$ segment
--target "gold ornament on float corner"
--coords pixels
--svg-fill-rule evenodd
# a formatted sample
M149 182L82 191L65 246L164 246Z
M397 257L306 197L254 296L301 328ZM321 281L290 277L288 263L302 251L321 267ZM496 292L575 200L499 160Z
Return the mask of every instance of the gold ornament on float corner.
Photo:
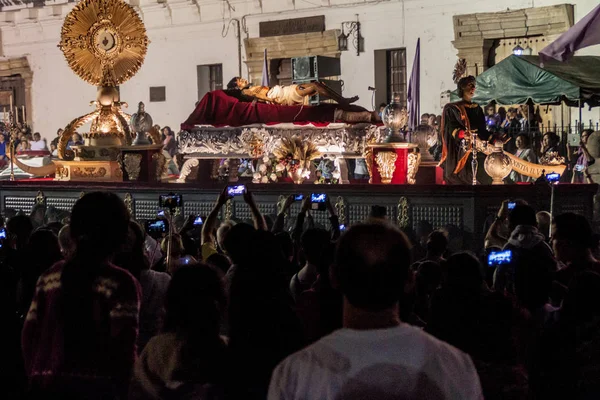
M391 182L396 168L395 165L397 158L397 154L393 152L386 152L378 152L375 158L377 164L379 173L383 184L390 184Z

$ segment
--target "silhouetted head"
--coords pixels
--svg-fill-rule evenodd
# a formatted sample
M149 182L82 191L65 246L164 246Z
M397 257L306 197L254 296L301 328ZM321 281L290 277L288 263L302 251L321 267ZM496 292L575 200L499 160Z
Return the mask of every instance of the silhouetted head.
M329 244L330 240L330 233L323 229L313 228L305 231L301 238L301 243L302 251L307 261L311 264L318 265L325 250Z
M517 226L522 225L528 226L537 227L536 211L530 206L522 204L516 204L515 206L509 213L508 219L509 229L512 232Z
M565 213L555 217L552 226L552 245L556 256L560 261L567 262L582 258L594 245L593 240L593 232L589 222L584 216L572 213Z
M7 231L16 242L16 247L21 248L27 245L30 236L34 228L31 220L28 216L24 215L16 215L8 220L6 227Z
M70 233L75 245L75 252L84 256L99 259L105 258L117 251L127 238L129 221L129 213L123 202L116 194L107 192L94 192L85 195L74 204L70 221Z
M176 270L173 275L168 289L165 304L166 315L163 331L203 336L218 336L222 311L225 309L226 297L220 273L214 268L204 264L195 264L184 266Z
M411 258L409 241L403 233L391 225L385 224L359 224L351 227L340 239L336 253L334 269L334 276L341 292L352 306L370 311L379 311L391 308L400 300L408 276Z
M431 255L439 256L443 256L447 249L449 243L447 233L443 231L438 230L433 232L429 235L427 239L426 248L427 252Z

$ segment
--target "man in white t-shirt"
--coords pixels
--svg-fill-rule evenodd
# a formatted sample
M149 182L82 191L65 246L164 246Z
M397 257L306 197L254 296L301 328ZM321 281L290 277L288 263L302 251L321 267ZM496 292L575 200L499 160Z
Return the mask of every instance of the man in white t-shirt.
M47 150L46 142L45 141L41 139L41 134L37 132L33 134L33 140L29 142L31 147L30 150L35 151L40 151Z
M409 242L404 234L391 225L374 223L354 226L340 239L332 279L344 296L343 327L282 361L273 372L268 395L269 400L305 399L358 400L372 399L383 400L425 399L430 400L482 400L483 396L478 375L468 355L418 329L401 322L399 318L399 301L409 276L410 256Z

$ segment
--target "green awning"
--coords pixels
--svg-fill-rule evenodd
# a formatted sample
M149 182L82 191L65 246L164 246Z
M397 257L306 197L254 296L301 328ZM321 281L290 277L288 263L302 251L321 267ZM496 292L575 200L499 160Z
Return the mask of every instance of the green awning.
M474 101L482 106L492 102L503 105L524 104L531 100L534 104L559 104L563 101L570 106L578 106L580 100L591 106L600 106L600 57L592 56L576 56L566 62L553 61L545 62L542 69L539 56L518 56L512 55L485 71L477 77L477 88ZM452 102L458 100L457 91L451 93Z

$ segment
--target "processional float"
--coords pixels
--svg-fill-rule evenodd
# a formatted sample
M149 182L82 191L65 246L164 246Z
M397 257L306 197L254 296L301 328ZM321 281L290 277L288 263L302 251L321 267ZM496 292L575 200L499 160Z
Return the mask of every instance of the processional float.
M85 81L97 87L97 98L89 104L95 107L94 111L74 119L66 126L59 140L57 148L59 160L43 167L30 167L20 163L14 156L14 162L26 172L41 176L55 174L55 180L78 181L134 181L146 174L149 181L161 180L166 161L161 151L162 147L159 132L153 128L149 133L153 144L144 146L132 146L133 139L129 124L130 116L121 109L128 104L120 100L119 86L135 75L143 63L149 42L143 22L133 8L122 0L83 0L77 4L67 16L62 27L59 47L72 71ZM82 134L85 144L69 146L69 142L76 130L89 123L90 131Z

